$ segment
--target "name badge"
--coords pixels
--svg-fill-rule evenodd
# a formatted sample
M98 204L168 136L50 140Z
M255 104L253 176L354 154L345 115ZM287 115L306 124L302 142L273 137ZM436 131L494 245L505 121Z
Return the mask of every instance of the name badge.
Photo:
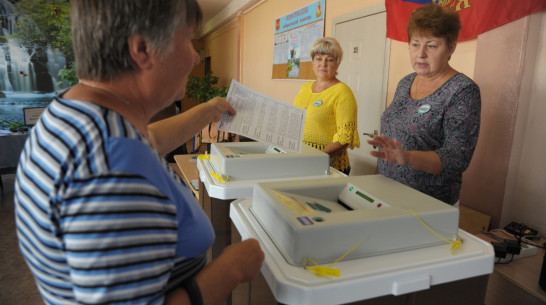
M418 108L418 112L421 114L427 113L431 109L431 105L429 104L425 104L423 105Z
M313 105L316 107L318 107L322 105L323 101L322 100L319 100L315 101Z

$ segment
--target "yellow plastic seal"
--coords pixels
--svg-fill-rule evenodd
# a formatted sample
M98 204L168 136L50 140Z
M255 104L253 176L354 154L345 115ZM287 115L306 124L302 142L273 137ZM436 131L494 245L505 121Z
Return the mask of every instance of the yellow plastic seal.
M215 171L210 171L210 175L213 177L218 181L222 183L226 183L230 181L230 178L226 176L221 176L214 172Z
M439 238L445 241L451 245L450 249L452 253L459 249L462 243L462 241L458 235L454 241L452 241L447 239L442 236L431 228L419 215L412 210L410 209L409 211L425 226L428 230Z
M306 266L305 268L313 272L318 276L319 276L340 277L340 273L339 269L331 267L326 267L317 265L315 266Z

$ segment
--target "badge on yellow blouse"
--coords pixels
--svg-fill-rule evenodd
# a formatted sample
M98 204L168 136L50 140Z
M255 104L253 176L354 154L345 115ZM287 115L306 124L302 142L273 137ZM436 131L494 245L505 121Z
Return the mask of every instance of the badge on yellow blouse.
M423 105L418 108L418 112L421 114L427 113L431 109L431 105L429 104L425 104Z
M318 107L322 105L323 101L321 100L316 100L313 105L316 107Z

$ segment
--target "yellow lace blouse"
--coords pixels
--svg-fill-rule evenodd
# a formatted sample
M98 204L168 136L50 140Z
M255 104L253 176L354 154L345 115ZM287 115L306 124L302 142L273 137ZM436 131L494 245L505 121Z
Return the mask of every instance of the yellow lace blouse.
M357 103L351 89L345 84L340 82L319 93L313 93L311 87L314 82L308 82L303 85L295 99L294 105L301 108L306 109L306 117L304 129L303 142L316 148L322 150L330 143L335 142L342 144L348 144L348 148L352 149L360 147L360 143L357 126ZM346 149L336 155L330 158L330 165L338 170L343 171L350 166L349 157Z

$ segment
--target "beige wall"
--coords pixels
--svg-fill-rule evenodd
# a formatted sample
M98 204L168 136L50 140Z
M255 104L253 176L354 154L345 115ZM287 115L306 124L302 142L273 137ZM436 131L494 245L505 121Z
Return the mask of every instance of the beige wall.
M243 53L241 82L247 86L277 99L291 104L304 81L298 80L271 80L272 68L274 33L274 23L275 19L298 9L310 3L308 0L276 0L274 1L266 1L244 14L244 25L242 29L242 45ZM345 0L343 1L326 1L325 36L331 35L332 23L333 18L350 12L354 10L360 9L383 3L383 0Z
M544 236L546 232L546 189L545 185L546 167L546 138L543 133L546 129L546 122L544 118L546 111L546 11L529 17L529 35L527 39L527 48L524 54L524 61L519 100L519 108L514 129L514 137L511 157L509 165L501 223L507 223L515 219L534 227Z
M391 40L391 44L389 70L388 88L387 97L387 104L390 104L394 96L395 90L398 83L405 75L414 72L410 64L408 49L408 44L405 42ZM451 56L450 65L460 72L472 78L474 74L475 57L476 51L477 39L467 40L469 41L458 42L455 53Z
M546 139L543 135L546 128L545 114L546 86L546 51L544 47L546 32L546 11L523 18L500 27L479 36L477 49L475 79L482 91L482 124L478 145L471 166L465 173L461 199L493 216L493 223L503 226L512 221L524 223L539 230L542 234L546 233L546 189L544 185L546 178Z
M546 121L539 119L546 109L537 102L546 99L546 91L538 86L537 79L545 79L544 31L546 24L541 18L535 18L534 27L539 42L528 46L541 52L530 52L527 47L528 43L527 35L530 22L528 17L484 34L478 38L458 43L457 49L450 62L454 68L474 79L481 87L483 100L481 132L477 151L469 169L464 176L461 203L491 215L493 228L503 226L513 220L526 223L546 233L546 222L542 215L546 215L546 192L542 186L546 178L545 157L546 139L536 144L536 138L543 138L542 133L546 128ZM304 81L271 79L274 31L273 27L275 19L309 4L309 0L265 0L250 10L242 12L233 22L204 38L205 49L212 57L212 70L229 84L230 78L236 78L248 87L287 103L291 103ZM391 102L397 82L406 74L412 72L409 62L406 43L391 41L387 102ZM383 3L383 0L345 0L341 1L326 1L325 36L331 35L333 18ZM527 56L526 69L534 68L534 73L523 75L524 56ZM535 81L533 85L522 86L522 76ZM528 105L518 112L518 105ZM536 169L535 164L544 165ZM529 192L531 186L535 187Z
M231 79L238 79L239 67L239 52L238 43L239 39L240 23L238 19L235 19L214 33L203 39L203 51L204 57L211 57L211 69L214 75L220 78L218 85L223 86L229 86Z

